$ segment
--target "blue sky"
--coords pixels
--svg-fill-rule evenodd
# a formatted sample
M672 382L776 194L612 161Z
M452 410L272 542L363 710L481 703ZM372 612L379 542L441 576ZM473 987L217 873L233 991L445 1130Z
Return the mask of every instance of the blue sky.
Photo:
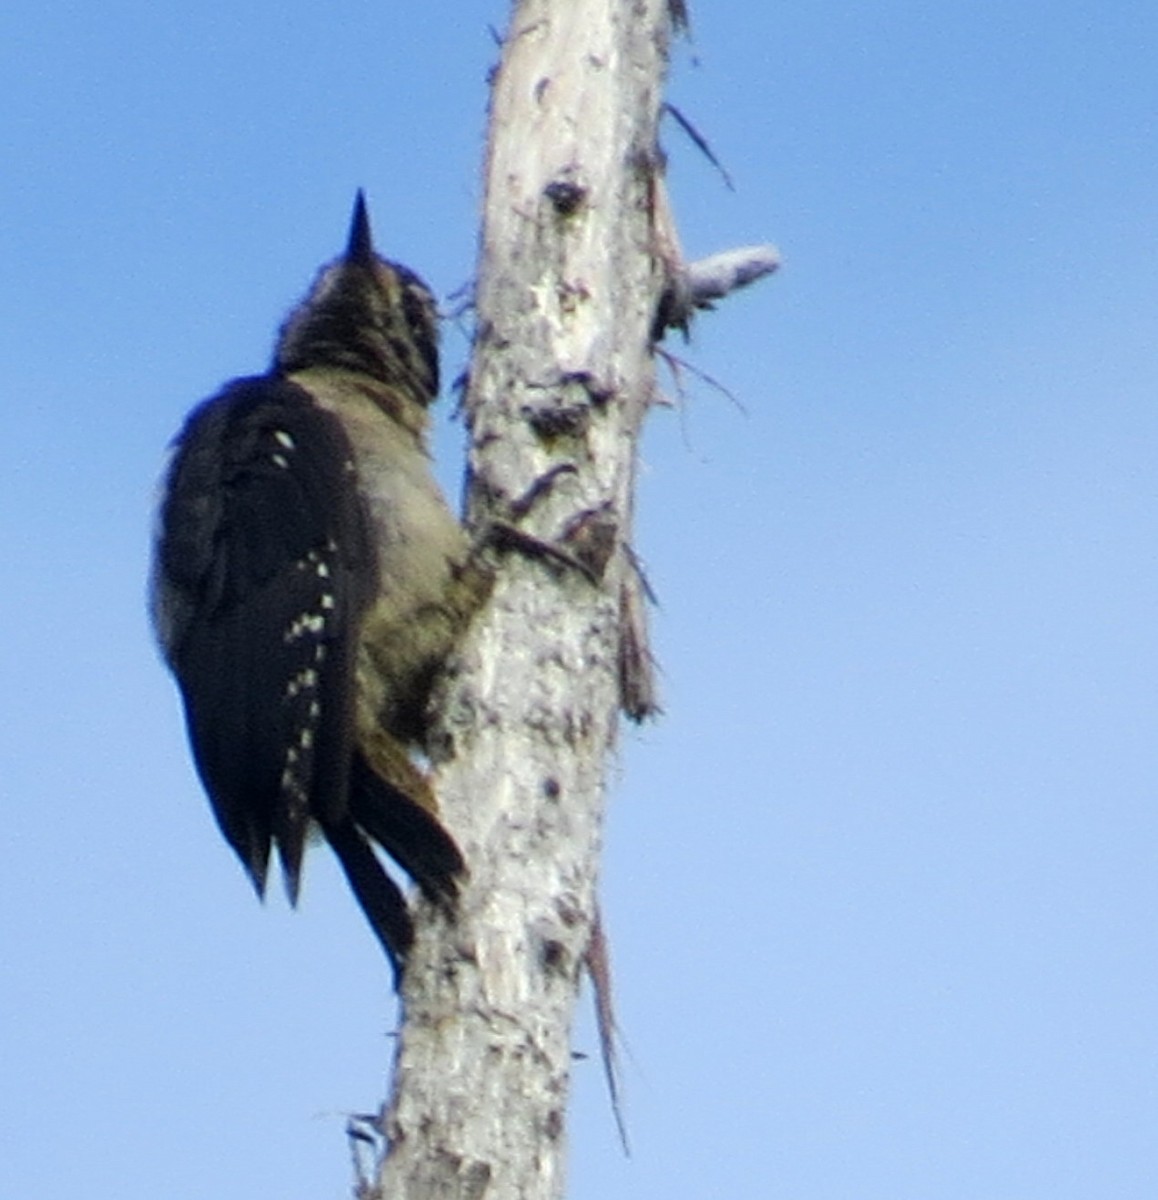
M693 6L694 42L676 49L671 97L709 139L738 185L733 194L675 127L664 127L674 201L689 255L770 239L783 248L783 272L701 320L683 354L734 392L745 412L702 385L649 422L637 544L662 600L655 621L666 717L625 737L613 774L603 892L615 959L634 1158L622 1159L594 1062L576 1065L571 1196L801 1200L1060 1200L1158 1195L1158 166L1158 7L1140 3L748 3ZM0 662L8 696L0 736L5 814L0 831L0 1193L20 1197L309 1199L348 1194L344 1112L371 1109L383 1095L394 1015L381 955L324 853L311 858L300 912L258 904L215 828L188 761L175 693L152 651L143 611L148 534L163 449L189 407L227 377L263 368L277 321L342 240L354 187L367 188L380 243L447 295L472 274L486 75L506 10L495 0L416 5L12 3L0 15L0 350L5 390L0 531L8 565ZM442 474L455 487L460 438L443 409ZM466 345L447 330L444 374L457 373ZM595 1049L585 1016L576 1048Z

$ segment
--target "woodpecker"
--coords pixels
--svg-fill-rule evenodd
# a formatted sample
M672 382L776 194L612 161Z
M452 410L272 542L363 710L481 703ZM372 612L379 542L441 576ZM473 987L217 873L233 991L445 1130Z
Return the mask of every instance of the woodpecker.
M156 636L181 692L193 758L221 831L263 897L272 847L277 849L291 903L296 903L306 837L317 831L330 844L398 979L414 934L407 902L375 853L375 843L393 857L429 899L449 905L465 867L458 847L440 823L428 781L409 756L408 747L421 743L432 684L491 581L433 479L426 442L429 406L438 393L437 323L433 297L417 274L376 254L363 194L358 192L345 253L321 269L306 296L281 327L267 373L233 380L193 410L175 440L161 500L150 601Z

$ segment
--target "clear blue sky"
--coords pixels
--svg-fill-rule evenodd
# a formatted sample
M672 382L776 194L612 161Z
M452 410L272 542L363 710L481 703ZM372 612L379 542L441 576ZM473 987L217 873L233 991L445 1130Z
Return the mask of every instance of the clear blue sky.
M594 1062L577 1064L571 1196L668 1200L1152 1200L1158 1191L1158 7L1152 3L702 2L692 7L695 43L676 48L671 97L710 140L738 184L732 194L676 128L665 127L673 193L690 255L771 239L784 250L784 272L702 320L685 355L742 399L746 415L703 386L650 421L637 542L663 603L655 622L667 715L624 739L610 803L604 897L614 948L635 1158L621 1158ZM314 855L297 915L275 894L262 909L217 833L188 761L175 693L153 654L143 612L152 499L165 445L189 407L227 377L263 368L276 322L342 238L354 187L367 188L381 244L448 294L472 274L485 85L504 4L69 3L10 0L0 17L0 304L4 719L0 724L0 1196L100 1200L312 1200L349 1194L343 1112L374 1107L384 1092L394 1014L382 957L325 854ZM457 433L439 435L445 478L456 478ZM463 363L463 339L447 333L446 377ZM587 1018L577 1048L594 1050Z

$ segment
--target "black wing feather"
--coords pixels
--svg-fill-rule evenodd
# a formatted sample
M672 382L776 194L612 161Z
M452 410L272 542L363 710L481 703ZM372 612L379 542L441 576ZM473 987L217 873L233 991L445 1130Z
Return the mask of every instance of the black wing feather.
M305 836L311 816L333 824L344 816L353 732L353 664L360 619L376 585L368 520L352 478L351 449L338 419L318 407L302 388L274 376L237 380L193 413L179 437L163 511L159 560L170 604L168 653L182 690L194 756L221 829L262 892L271 842L278 847L291 897L296 895Z

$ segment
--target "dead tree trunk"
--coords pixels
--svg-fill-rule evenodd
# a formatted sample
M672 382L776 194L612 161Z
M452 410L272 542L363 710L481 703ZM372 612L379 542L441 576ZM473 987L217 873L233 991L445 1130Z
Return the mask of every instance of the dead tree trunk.
M596 882L606 774L622 705L637 718L650 706L638 589L629 552L637 437L654 392L653 339L661 297L680 273L673 237L666 224L656 132L673 15L683 11L670 0L517 0L493 85L474 355L465 402L471 437L468 507L472 527L507 530L497 585L444 688L432 754L442 812L469 862L470 874L455 921L425 912L406 976L394 1092L382 1122L389 1149L373 1192L393 1200L555 1200L562 1195L572 1014L595 925ZM531 538L557 551L533 550Z

